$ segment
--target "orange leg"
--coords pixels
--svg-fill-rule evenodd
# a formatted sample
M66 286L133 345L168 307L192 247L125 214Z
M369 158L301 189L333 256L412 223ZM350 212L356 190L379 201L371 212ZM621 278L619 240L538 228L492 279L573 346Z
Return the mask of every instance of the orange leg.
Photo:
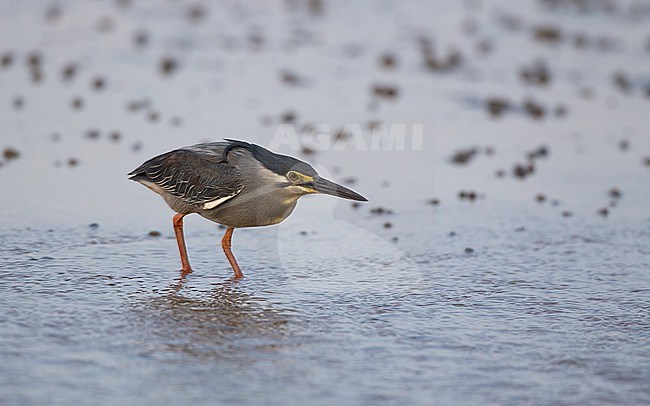
M183 218L186 214L176 214L173 218L173 224L180 255L182 266L182 275L192 272L192 271L187 254L184 236L183 227Z
M235 279L243 278L243 274L231 250L232 245L231 241L234 228L228 227L222 239L222 247L225 254L235 274Z

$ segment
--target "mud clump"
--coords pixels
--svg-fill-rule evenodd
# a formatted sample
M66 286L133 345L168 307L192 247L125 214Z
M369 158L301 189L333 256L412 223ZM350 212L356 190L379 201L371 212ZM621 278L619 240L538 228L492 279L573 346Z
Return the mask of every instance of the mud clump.
M539 42L550 44L557 44L562 40L563 36L561 29L555 26L547 25L542 25L533 27L532 32L533 39Z
M113 131L109 134L109 138L112 142L116 143L119 142L122 138L122 136L120 132L118 131Z
M254 52L258 52L262 50L264 46L265 40L264 36L258 32L254 32L249 34L247 40L249 49Z
M149 40L149 34L145 31L137 31L133 36L133 41L136 46L141 48L146 46L148 44Z
M523 106L524 110L529 117L536 120L542 119L545 115L545 109L542 105L535 101L531 99L524 100Z
M24 106L24 98L21 96L15 96L12 103L15 110L21 110Z
M0 57L0 67L4 68L8 68L9 67L13 64L14 58L13 54L9 52L4 52Z
M559 118L563 118L567 116L568 112L568 110L566 106L562 104L560 104L556 106L554 111L555 117Z
M82 109L84 105L84 101L83 98L79 97L74 97L71 101L71 108L74 110L78 111Z
M551 80L551 74L550 70L544 61L539 60L529 67L525 67L521 68L520 72L520 76L523 82L528 84L540 86L545 86L549 84Z
M187 12L187 16L191 21L196 22L203 20L206 16L207 12L207 10L203 5L199 4L193 4L188 7Z
M476 200L479 196L477 192L470 190L471 191L464 190L462 190L458 192L457 197L458 195L459 200L467 200L472 202Z
M324 7L325 9L324 2L321 0L309 0L308 3L308 10L311 15L316 16L322 16L324 12Z
M450 163L461 166L466 165L472 161L478 154L482 153L486 156L490 157L494 155L494 146L487 146L480 148L476 146L471 146L473 147L463 148L458 150L454 152L450 159Z
M504 112L505 112L512 107L509 101L503 98L492 97L487 99L485 104L488 112L492 117L496 118L502 116Z
M288 70L282 70L279 74L281 82L288 86L299 86L303 85L306 81L303 77L295 72Z
M67 82L73 80L77 74L78 70L78 65L75 63L68 63L62 68L61 73L61 79L65 82Z
M611 188L608 192L608 196L613 199L619 199L622 197L622 193L618 188L614 187L615 188Z
M141 100L135 100L127 102L127 106L126 107L128 111L134 113L144 109L150 106L151 102L147 99L143 99Z
M367 124L369 130L371 131L375 131L380 130L383 126L387 125L385 123L379 120L370 120Z
M386 99L396 99L399 95L399 89L396 85L382 84L377 84L372 86L372 91L375 96Z
M43 57L40 51L33 51L28 54L26 60L26 64L29 70L30 74L31 81L36 84L42 82L44 77L42 69L43 61Z
M100 131L96 129L90 129L92 130L87 130L84 135L85 138L91 140L98 140L100 137Z
M447 72L455 70L461 66L463 58L461 53L453 48L445 57L441 58L436 54L432 41L427 38L420 38L419 42L421 54L425 65L430 71L437 72Z
M529 164L515 164L512 170L512 174L515 178L522 179L522 180L535 173L535 168L533 164L531 163L527 163Z
M334 137L335 141L339 142L348 140L352 138L352 134L344 129L345 128L342 128L334 133Z
M284 112L283 112L280 117L280 121L283 123L294 123L297 118L297 114L293 111L289 110Z
M316 150L313 149L304 145L302 145L301 148L301 153L307 156L315 155L316 154Z
M542 145L533 150L530 151L526 154L529 160L535 160L540 158L544 158L548 157L549 153L549 148L546 146Z
M61 18L61 7L57 5L54 5L50 7L45 11L45 19L48 23L52 24L60 20Z
M16 159L20 157L20 152L16 149L12 147L8 147L3 150L3 157L8 161Z
M450 160L451 163L457 165L465 165L469 163L479 152L478 148L474 147L472 147L465 149L461 149L455 152L452 156Z
M477 52L481 55L487 55L492 52L492 51L494 47L493 42L488 39L483 39L478 42L475 47L476 47Z
M37 84L43 81L44 77L42 70L39 68L33 68L31 71L31 79L33 83Z
M631 91L633 86L631 81L625 73L620 71L615 73L612 78L612 81L614 85L621 93L625 94L629 94Z
M515 178L522 179L522 180L534 174L536 169L535 165L535 161L544 158L549 157L550 151L548 147L544 145L540 146L527 152L526 155L527 162L522 164L523 163L517 163L513 166L512 170L512 174Z
M93 79L91 83L91 87L96 91L102 91L106 86L106 81L103 77L99 76L98 76Z
M573 39L573 45L575 48L582 49L587 47L588 43L588 39L586 35L582 33L576 33Z
M380 206L378 207L377 207L370 209L370 213L374 215L392 215L393 213L394 212L390 209Z
M163 57L159 63L159 69L160 73L164 76L170 76L176 72L179 66L178 62L175 58L169 57Z
M41 53L38 51L34 51L29 54L28 54L26 62L29 67L39 67L41 66L43 61L43 57Z
M394 70L397 66L397 59L395 55L389 53L385 53L380 56L379 61L379 66L384 69L387 70Z
M147 116L148 121L152 122L156 122L159 121L160 117L160 113L156 111L152 111L148 113Z

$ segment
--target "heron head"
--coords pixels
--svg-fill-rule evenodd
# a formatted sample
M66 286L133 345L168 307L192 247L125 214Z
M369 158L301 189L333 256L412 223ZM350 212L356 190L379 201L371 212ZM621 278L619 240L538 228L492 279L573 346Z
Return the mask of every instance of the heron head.
M346 199L358 201L367 201L367 199L359 194L341 185L320 176L310 166L312 173L303 173L308 172L294 169L288 171L285 176L287 180L286 187L297 192L302 195L305 194L312 194L317 193L330 195Z
M306 194L325 194L356 201L367 201L367 199L359 194L341 185L320 176L312 166L305 162L291 156L274 153L258 145L245 143L253 153L253 155L263 167L272 173L275 180L274 186L288 192L293 196L299 197ZM240 144L244 142L238 141Z

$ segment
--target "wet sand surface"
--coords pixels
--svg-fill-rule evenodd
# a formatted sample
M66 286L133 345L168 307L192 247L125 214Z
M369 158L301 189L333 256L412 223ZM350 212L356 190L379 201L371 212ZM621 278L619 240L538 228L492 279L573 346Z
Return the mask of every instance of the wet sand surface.
M161 402L179 404L643 404L650 403L650 138L647 113L650 106L650 9L641 1L433 2L282 2L265 4L226 2L4 2L0 2L0 202L0 404L115 404ZM149 190L127 179L126 174L149 157L184 145L230 137L249 140L314 163L319 172L358 191L371 201L360 205L324 196L303 197L293 215L279 226L234 231L233 249L247 278L235 282L219 243L223 230L196 215L186 218L186 238L194 272L182 278L171 221L173 213ZM369 129L383 124L407 126L405 148L373 148ZM316 123L330 125L329 147L302 129ZM295 129L299 146L292 143L285 128ZM421 127L421 147L415 140Z

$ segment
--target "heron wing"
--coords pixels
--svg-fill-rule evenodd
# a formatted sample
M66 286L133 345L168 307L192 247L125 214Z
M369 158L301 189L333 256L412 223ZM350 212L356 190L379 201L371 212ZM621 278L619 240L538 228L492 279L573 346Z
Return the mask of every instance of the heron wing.
M187 149L179 149L157 156L146 162L130 174L132 179L152 182L172 195L181 199L190 204L199 205L206 209L210 209L215 207L238 194L243 188L242 174L240 170L224 162L220 162L211 155Z

